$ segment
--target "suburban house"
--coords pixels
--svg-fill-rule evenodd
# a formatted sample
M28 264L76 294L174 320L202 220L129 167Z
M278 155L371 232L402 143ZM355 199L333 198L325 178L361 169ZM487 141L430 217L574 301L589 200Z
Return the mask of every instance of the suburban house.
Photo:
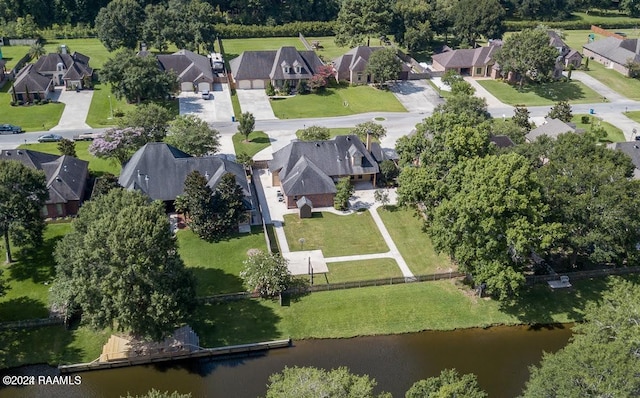
M633 175L634 179L640 179L640 141L633 141L631 142L619 142L614 144L614 149L622 152L628 155L631 159L635 167Z
M18 72L10 90L14 101L30 102L34 100L42 100L48 98L50 93L54 92L55 88L51 77L46 76L38 72L33 64L27 64Z
M289 81L290 87L295 87L300 80L307 81L316 73L317 68L324 64L314 51L299 51L294 47L286 46L274 51L244 51L240 56L230 61L233 81L237 89L264 89L269 80L274 87L282 87L285 81Z
M634 62L640 62L640 39L622 39L615 37L608 37L603 39L594 41L583 46L583 54L608 68L613 69L629 77L629 68L626 66L629 61Z
M532 142L536 140L539 136L545 135L551 138L556 139L560 134L567 133L581 133L584 131L582 129L578 129L575 124L571 123L567 123L555 118L546 118L543 124L527 133L525 137L528 142Z
M76 215L85 196L85 191L88 175L88 162L72 157L64 155L56 155L29 150L18 149L0 151L0 160L6 161L11 160L19 161L26 166L44 172L49 196L42 210L42 216L49 218L72 216Z
M364 84L372 83L372 76L365 71L372 53L384 47L379 47L357 46L341 56L335 59L332 63L334 67L336 81L346 81L353 85ZM402 70L398 76L397 80L408 80L410 69L403 61L402 66Z
M235 177L237 184L242 188L245 199L245 208L252 223L261 223L254 211L251 192L243 165L215 156L195 157L165 143L154 142L145 145L137 151L123 167L118 180L119 184L126 189L140 191L154 200L162 200L170 210L176 197L184 193L184 183L187 175L193 171L197 171L208 180L208 185L213 191L225 173L232 173Z
M6 73L6 60L0 58L0 87L2 87L7 78Z
M269 169L272 174L272 185L281 187L287 208L298 208L298 201L303 197L307 198L299 205L311 203L316 207L325 207L332 206L336 192L335 184L340 178L349 177L352 182L368 181L375 186L376 175L379 171L378 163L371 153L371 142L367 148L356 135L337 136L330 140L318 141L293 141L273 154L273 160L269 161Z
M209 91L213 90L214 76L211 60L206 56L200 55L188 50L183 50L170 54L161 54L156 57L162 69L166 71L173 70L179 78L181 91Z
M581 66L583 56L577 51L572 49L565 43L557 32L553 30L547 30L547 34L550 39L550 46L555 47L560 55L560 57L558 60L560 64L560 74L563 67L569 67L569 65L573 65L576 69Z
M447 46L444 47L444 51L438 54L432 55L432 71L443 73L452 70L463 76L482 77L497 77L497 72L493 67L495 63L491 56L502 46L502 41L490 41L489 46L470 49L463 49L453 50Z
M41 56L34 65L34 69L39 73L43 75L51 78L56 86L64 85L68 89L78 89L89 88L86 82L91 82L93 75L93 70L89 65L89 57L79 53L75 52L71 55L67 53L66 46L61 46L61 53L51 53Z

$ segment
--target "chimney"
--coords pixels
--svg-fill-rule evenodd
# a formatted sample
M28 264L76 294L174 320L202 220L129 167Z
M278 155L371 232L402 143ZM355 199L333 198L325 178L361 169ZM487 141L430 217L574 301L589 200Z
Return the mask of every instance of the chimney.
M367 130L366 144L366 148L368 152L371 152L371 134L370 130Z
M140 42L140 52L146 52L147 50L147 46L145 42Z
M61 54L67 54L67 46L64 44L63 43L60 47Z

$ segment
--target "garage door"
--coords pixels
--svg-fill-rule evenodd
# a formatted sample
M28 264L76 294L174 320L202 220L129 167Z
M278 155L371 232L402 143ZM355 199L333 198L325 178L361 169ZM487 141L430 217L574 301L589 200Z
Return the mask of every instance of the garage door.
M241 80L237 82L237 84L239 89L251 89L251 81L249 80Z
M198 84L198 90L199 92L206 91L211 91L211 87L210 83L206 82L201 82L199 83Z
M192 82L184 82L182 83L181 84L181 91L189 92L194 91L194 86Z
M252 88L257 89L263 89L265 88L265 84L263 80L253 80L252 83Z

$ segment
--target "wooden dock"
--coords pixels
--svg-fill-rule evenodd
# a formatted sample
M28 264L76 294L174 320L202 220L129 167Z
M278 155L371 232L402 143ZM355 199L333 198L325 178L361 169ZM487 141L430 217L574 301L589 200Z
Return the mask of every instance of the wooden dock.
M168 352L164 355L158 355L142 356L131 358L101 362L97 360L93 362L67 365L59 365L58 368L61 374L116 368L150 364L171 361L211 357L219 357L231 355L240 355L280 348L290 347L292 344L291 338L284 340L280 340L239 345L214 348L204 348L196 351L188 352L182 351Z

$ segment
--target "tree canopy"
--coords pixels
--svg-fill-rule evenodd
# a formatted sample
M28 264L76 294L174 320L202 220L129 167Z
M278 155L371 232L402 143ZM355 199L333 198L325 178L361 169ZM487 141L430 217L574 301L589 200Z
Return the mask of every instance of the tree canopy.
M174 117L168 109L160 105L153 103L145 103L137 106L132 110L126 113L124 117L119 123L121 128L129 127L142 129L144 135L151 142L161 142L165 138L169 123Z
M369 134L371 139L379 141L385 137L387 133L387 129L383 126L379 124L372 121L368 121L357 125L351 130L350 134L355 134L359 137L362 142L366 142L367 138Z
M328 128L321 126L317 126L313 125L305 128L299 132L298 136L300 140L305 141L315 141L328 140L330 137L330 131Z
M279 254L266 253L262 251L258 251L255 253L251 253L246 260L243 261L244 266L240 274L248 291L259 293L261 297L273 297L283 292L291 286L292 280L292 276L287 264L287 260Z
M337 17L336 28L336 35L335 40L338 45L353 47L360 45L366 44L368 39L373 37L377 38L388 33L390 24L393 16L392 9L392 0L343 0Z
M470 46L475 47L477 39L481 36L491 39L500 39L506 30L504 23L505 12L504 9L498 0L459 0L453 8L454 22L454 29L458 37Z
M99 39L109 51L113 51L122 47L131 49L135 49L139 40L141 31L141 27L144 20L144 12L138 1L132 0L112 0L105 7L101 8L96 17L95 22L96 29Z
M442 397L471 398L484 398L488 395L479 387L475 374L469 374L460 375L455 369L444 369L439 376L429 378L418 381L406 392L405 398L435 398Z
M371 75L373 80L378 83L384 83L391 80L397 80L399 74L402 70L402 63L396 54L396 50L393 48L383 48L372 53L369 59L369 61L365 69L366 73Z
M198 156L211 155L218 151L219 147L220 133L216 130L212 128L203 120L194 115L180 115L170 122L167 137L166 135L165 142L191 155Z
M247 141L251 132L253 132L255 125L255 118L253 114L249 112L243 112L238 119L238 132L242 134Z
M113 189L106 194L84 204L73 224L72 229L58 244L55 251L56 277L53 288L53 301L68 314L80 309L84 320L96 328L110 327L142 338L159 339L171 332L184 320L191 310L195 293L195 280L190 270L185 267L177 251L176 241L171 232L168 218L165 213L164 204L158 201L150 203L147 197L140 193L121 189Z
M135 152L150 140L144 135L144 131L140 128L132 128L128 127L123 129L115 128L106 130L103 137L94 139L89 148L89 152L93 155L100 158L111 158L116 160L120 165L124 165Z

